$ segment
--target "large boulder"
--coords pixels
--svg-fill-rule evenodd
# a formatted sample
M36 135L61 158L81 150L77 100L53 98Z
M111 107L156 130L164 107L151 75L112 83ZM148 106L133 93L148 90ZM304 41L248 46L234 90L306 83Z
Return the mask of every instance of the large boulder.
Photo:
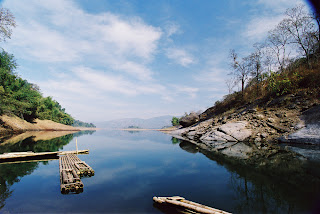
M179 122L182 127L188 127L198 122L199 122L199 116L195 113L190 113L190 114L181 118L180 118Z

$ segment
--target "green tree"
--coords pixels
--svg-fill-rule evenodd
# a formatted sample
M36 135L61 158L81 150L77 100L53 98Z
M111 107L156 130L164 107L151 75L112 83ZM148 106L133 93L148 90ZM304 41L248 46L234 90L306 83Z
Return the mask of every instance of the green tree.
M173 117L171 121L172 125L175 126L179 125L179 118L175 117Z

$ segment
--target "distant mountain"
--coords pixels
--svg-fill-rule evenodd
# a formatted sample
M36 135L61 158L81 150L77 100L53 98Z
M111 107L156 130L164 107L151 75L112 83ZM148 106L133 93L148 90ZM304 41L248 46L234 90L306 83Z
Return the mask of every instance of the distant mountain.
M147 129L157 129L161 128L165 126L171 126L171 121L173 116L166 115L168 116L163 116L151 118L149 119L131 118L127 118L123 119L113 120L102 122L95 122L95 124L98 128L117 129L127 128L131 126L132 127L137 127Z

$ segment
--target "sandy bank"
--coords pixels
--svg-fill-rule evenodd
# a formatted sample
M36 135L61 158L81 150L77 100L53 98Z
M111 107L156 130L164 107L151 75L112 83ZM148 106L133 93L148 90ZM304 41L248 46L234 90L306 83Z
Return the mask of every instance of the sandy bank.
M0 118L0 133L20 132L29 131L80 131L80 129L79 128L66 125L58 123L48 120L41 120L37 119L33 122L31 123L24 120L16 116L1 115Z

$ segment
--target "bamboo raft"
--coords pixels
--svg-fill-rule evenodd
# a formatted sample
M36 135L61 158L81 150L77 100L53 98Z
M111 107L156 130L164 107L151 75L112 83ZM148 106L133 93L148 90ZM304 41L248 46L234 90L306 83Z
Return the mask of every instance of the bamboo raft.
M67 155L65 156L60 156L59 159L60 180L61 186L60 184L61 193L66 194L68 194L70 192L74 192L78 193L83 191L83 184L75 170L73 166L73 164L70 160Z
M172 206L176 208L176 211L183 213L192 213L211 214L230 214L230 213L217 209L206 206L201 204L186 200L185 198L178 196L174 196L172 197L153 197L153 201L160 204L165 205Z
M62 194L68 194L69 192L73 192L78 193L83 192L83 186L84 186L81 180L80 181L80 176L93 176L94 174L94 170L87 164L83 161L80 160L75 154L69 153L68 154L60 156L59 159L60 181L60 189Z
M73 162L73 167L78 175L81 176L92 176L94 175L94 171L88 164L83 161L82 161L74 154L67 154L67 156L72 164Z

